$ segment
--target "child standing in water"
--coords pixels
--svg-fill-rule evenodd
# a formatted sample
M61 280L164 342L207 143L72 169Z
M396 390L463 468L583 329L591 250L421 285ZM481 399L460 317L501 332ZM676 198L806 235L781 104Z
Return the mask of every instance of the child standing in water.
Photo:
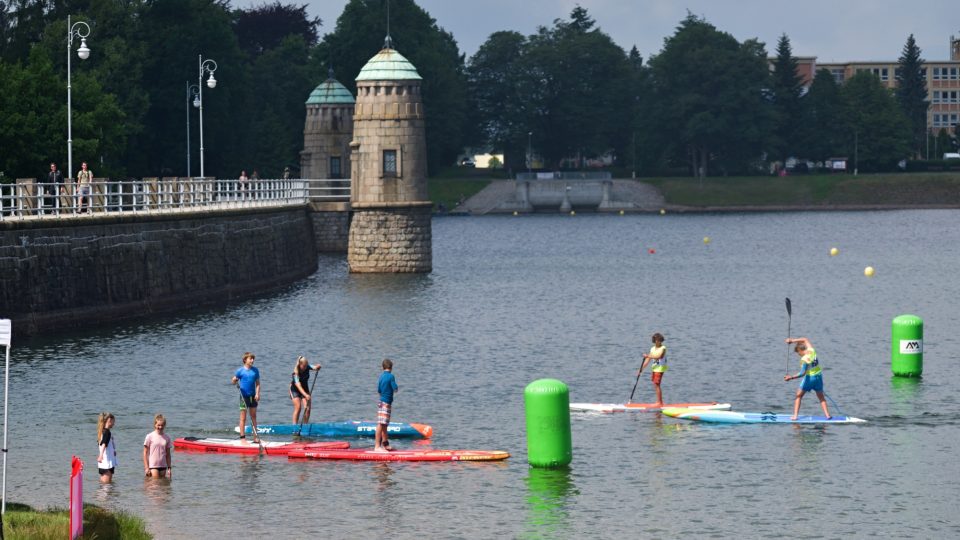
M810 390L815 391L821 407L827 420L831 418L827 405L823 388L822 372L816 352L808 338L786 338L786 344L796 343L795 351L800 357L800 371L794 375L785 375L783 380L787 381L803 377L795 397L793 415L790 420L797 420L803 395Z
M99 450L98 457L98 469L101 483L110 483L114 474L117 463L115 443L110 430L114 425L115 421L114 415L103 411L99 416L97 426Z
M165 417L161 414L157 414L154 419L155 430L147 434L144 442L143 459L145 477L172 479L172 466L171 451L173 443L170 437L164 433L166 422Z
M382 366L383 371L380 376L378 382L379 401L377 423L375 435L375 452L385 452L391 450L388 439L388 428L390 421L392 409L393 395L399 389L392 371L393 362L389 359L383 359Z
M650 352L642 355L644 360L638 372L637 376L639 377L645 367L652 362L653 363L651 379L655 389L657 399L656 404L661 407L663 404L661 385L663 374L667 369L666 348L663 344L664 336L659 333L655 333L652 337L653 346L650 348Z

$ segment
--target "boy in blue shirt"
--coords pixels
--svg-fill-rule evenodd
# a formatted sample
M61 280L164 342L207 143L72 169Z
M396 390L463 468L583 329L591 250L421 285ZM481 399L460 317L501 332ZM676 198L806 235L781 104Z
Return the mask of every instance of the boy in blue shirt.
M393 364L390 359L384 359L382 363L383 372L381 374L378 381L378 389L379 397L377 421L375 436L375 452L386 452L391 450L388 439L387 433L390 420L394 393L398 391L398 386L395 378L391 371Z
M260 395L260 375L258 369L253 366L255 355L247 351L243 356L243 366L238 369L232 378L232 382L239 387L241 396L239 426L240 430L240 439L245 441L245 428L247 411L250 411L253 439L255 443L260 443L257 431L256 413Z

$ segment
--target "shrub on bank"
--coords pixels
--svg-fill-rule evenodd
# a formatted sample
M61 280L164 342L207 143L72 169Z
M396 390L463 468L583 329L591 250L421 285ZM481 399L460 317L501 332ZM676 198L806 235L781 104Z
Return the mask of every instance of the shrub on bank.
M8 540L61 540L68 536L69 522L69 512L63 509L35 510L29 506L16 503L8 503L6 513L3 517L4 538ZM140 518L121 512L112 512L94 505L84 505L83 519L84 529L83 539L97 539L101 540L120 538L127 540L148 540L153 538L146 530L145 522Z

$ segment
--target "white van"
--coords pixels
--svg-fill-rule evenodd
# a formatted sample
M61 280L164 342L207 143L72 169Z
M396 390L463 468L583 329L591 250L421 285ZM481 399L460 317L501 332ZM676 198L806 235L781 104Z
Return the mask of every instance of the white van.
M942 159L945 160L956 159L960 159L960 153L944 153Z

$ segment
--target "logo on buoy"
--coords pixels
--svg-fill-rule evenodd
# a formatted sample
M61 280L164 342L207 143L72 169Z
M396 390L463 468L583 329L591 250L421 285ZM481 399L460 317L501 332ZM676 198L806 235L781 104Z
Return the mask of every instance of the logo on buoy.
M922 354L922 340L900 340L900 354Z

